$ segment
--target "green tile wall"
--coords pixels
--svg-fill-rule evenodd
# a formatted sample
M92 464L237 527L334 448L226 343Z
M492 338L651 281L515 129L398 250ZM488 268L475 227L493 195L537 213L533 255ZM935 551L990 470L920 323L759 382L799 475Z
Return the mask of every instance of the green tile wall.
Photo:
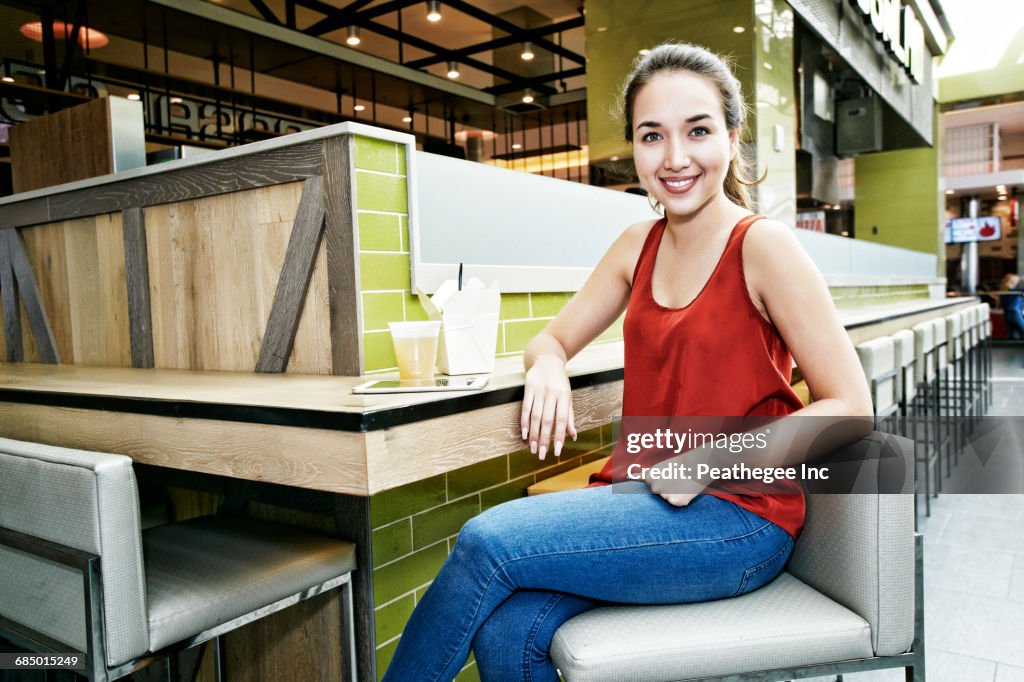
M526 449L492 458L451 472L377 494L370 499L378 679L384 674L408 617L453 547L458 533L464 523L477 514L497 504L524 496L529 485L608 454L612 444L610 427L589 430L579 434L577 441L567 443L560 458L547 457L543 462ZM456 680L478 681L479 677L472 657Z
M364 369L368 373L396 371L391 338L387 330L387 322L402 320L424 320L426 316L417 298L410 293L410 265L405 147L400 144L356 136L355 147L357 215L360 244L360 282L363 316ZM522 353L528 341L550 321L571 298L572 292L558 293L519 293L502 295L496 352L498 356ZM622 340L621 320L598 338L600 342Z

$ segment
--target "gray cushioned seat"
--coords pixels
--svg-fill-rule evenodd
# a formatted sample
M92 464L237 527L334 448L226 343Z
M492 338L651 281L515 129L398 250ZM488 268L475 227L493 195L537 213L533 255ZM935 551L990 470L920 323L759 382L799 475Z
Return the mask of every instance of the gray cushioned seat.
M353 545L285 526L220 516L208 516L146 530L143 534L143 544L151 646L155 650L193 636L198 633L315 585L354 570L356 565Z
M656 681L720 675L828 662L872 656L871 631L867 621L785 572L769 585L740 597L705 603L659 606L627 606L601 607L572 619L558 630L551 650L565 678L573 682Z

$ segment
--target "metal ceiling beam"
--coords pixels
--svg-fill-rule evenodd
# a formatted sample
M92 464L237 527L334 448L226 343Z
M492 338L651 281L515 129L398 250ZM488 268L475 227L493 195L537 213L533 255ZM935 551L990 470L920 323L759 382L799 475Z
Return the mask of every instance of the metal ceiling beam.
M485 92L498 96L528 88L541 92L547 89L546 84L552 81L561 80L578 76L585 75L586 71L583 66L540 76L521 78L516 81L484 88Z
M521 27L462 0L444 0L445 5L479 20L509 34L517 34L523 31ZM553 53L580 64L585 64L585 58L581 55L564 48L549 40L542 38L538 38L534 42L539 46L544 48Z
M336 9L323 19L303 30L306 34L319 36L352 24L359 24L363 21L395 12L422 1L423 0L392 0L366 10L356 11L374 0L356 0L344 8Z
M397 30L376 22L370 21L362 23L363 28L370 32L376 33L395 40L402 40L408 44L430 52L444 52L444 48L420 38L402 33ZM524 81L524 77L520 75L481 61L468 57L459 61L462 64L514 83L520 83ZM539 92L549 95L557 91L553 88L542 85L537 87ZM520 85L517 89L530 86Z
M250 3L263 17L268 22L280 25L281 22L270 8L266 4L263 0L249 0Z
M544 36L584 26L585 18L580 17L532 29L526 29L515 35L511 35L470 46L449 51L442 55L427 57L404 63L411 68L420 68L451 59L462 59L463 57L512 45L526 41L534 42Z

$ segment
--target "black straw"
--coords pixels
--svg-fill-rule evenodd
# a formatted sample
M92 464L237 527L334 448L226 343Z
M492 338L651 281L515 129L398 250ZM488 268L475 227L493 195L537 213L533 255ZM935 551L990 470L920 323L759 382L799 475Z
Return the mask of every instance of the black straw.
M460 262L458 273L458 291L462 291L463 277L463 263Z

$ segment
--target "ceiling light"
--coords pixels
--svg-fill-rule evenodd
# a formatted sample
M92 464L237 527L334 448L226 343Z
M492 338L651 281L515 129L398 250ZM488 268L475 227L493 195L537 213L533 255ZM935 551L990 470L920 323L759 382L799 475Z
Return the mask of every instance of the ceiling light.
M402 123L411 123L413 120L412 116L406 116L402 118Z
M137 101L141 99L139 94L135 93L131 93L127 95L127 99L134 101Z
M448 61L447 68L447 77L450 79L458 79L460 75L457 62L453 61Z
M510 146L513 150L517 150L522 149L522 144L518 143L514 143Z
M100 31L86 27L82 27L79 32L78 40L81 46L93 49L104 47L109 43L109 38ZM43 39L42 23L38 21L24 24L19 29L20 33L29 39L42 43ZM60 21L53 21L53 35L55 40L67 40L72 35L73 25Z
M3 82L6 82L11 83L16 82L14 78L9 76L5 76L1 78Z
M528 41L523 43L521 55L521 59L525 61L529 61L534 59L535 55L532 48L532 44Z
M733 28L733 32L738 34L742 33L746 30L744 26L734 26Z
M522 102L528 104L534 102L534 96L531 89L526 89L522 97Z
M169 101L172 104L182 104L183 102L182 98L178 97L171 97Z
M433 23L439 22L442 18L440 7L440 2L437 0L429 0L427 3L427 20Z
M605 32L608 30L607 27L603 26L597 28L597 32Z
M997 200L1004 201L1008 198L1007 197L1006 195L1000 195Z
M361 104L356 104L353 109L357 112L361 112L365 110L366 109L365 105Z
M849 237L849 232L845 230L841 232L841 236L845 237Z
M639 54L642 56L646 56L650 51L651 50L645 48L639 50Z
M767 62L766 61L763 65L765 69L770 70L773 68L771 64Z
M951 195L955 193L955 190L949 189L945 191L946 196L947 195Z
M350 25L348 28L346 43L351 46L356 46L361 43L360 32L360 27L356 25Z

